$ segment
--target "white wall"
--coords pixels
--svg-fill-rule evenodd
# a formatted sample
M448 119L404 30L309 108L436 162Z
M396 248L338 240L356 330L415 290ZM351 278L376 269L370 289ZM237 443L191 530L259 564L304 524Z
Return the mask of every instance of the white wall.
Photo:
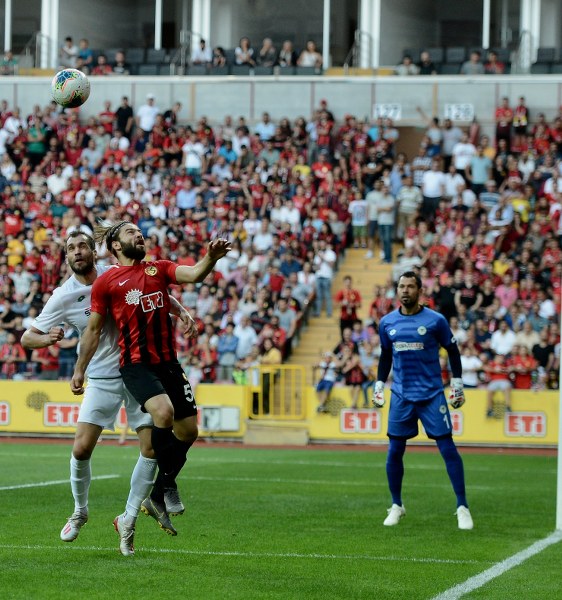
M394 65L399 63L402 57L402 53L405 48L418 48L436 46L437 27L435 1L431 0L418 0L414 2L409 0L382 1L381 28L380 65ZM415 62L418 57L413 57Z

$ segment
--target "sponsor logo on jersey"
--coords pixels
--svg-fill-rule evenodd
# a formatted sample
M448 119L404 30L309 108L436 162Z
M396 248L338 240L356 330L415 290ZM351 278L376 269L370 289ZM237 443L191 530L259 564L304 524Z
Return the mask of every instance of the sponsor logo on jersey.
M77 298L76 302L82 302L86 297L85 295L81 295L81 296Z
M424 349L424 344L420 342L393 342L393 348L396 352L409 351L418 351Z
M128 278L122 281L119 281L118 284L120 287L124 285L127 281L129 281L130 278Z
M423 326L419 326L417 330L418 334L422 336L426 334L427 333L427 329Z
M152 265L145 268L145 273L150 276L153 276L157 274L158 270L155 266Z
M133 289L128 291L125 295L125 302L130 305L137 305L140 303L140 299L142 295L142 291L137 289Z
M391 329L389 332L389 333L390 336L394 336L396 334L396 330L395 329Z

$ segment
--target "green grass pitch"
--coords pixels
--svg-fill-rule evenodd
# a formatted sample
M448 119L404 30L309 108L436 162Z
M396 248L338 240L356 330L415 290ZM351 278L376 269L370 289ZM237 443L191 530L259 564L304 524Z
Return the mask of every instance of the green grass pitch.
M157 599L166 598L250 600L257 599L371 599L426 600L478 574L551 533L555 528L556 457L476 453L464 453L468 495L475 524L474 531L457 530L454 497L440 456L435 452L408 451L405 458L404 502L408 514L396 528L381 526L389 504L383 452L369 450L297 449L255 449L198 444L193 448L178 484L188 511L173 520L180 534L173 538L160 531L153 520L141 514L138 519L134 558L120 556L111 520L124 509L131 471L139 451L132 443L123 448L103 441L93 454L94 478L90 492L90 520L74 543L60 542L59 533L73 507L68 480L69 445L0 442L0 595L1 599ZM557 543L464 597L473 599L534 600L560 598L559 566L562 562L562 544Z

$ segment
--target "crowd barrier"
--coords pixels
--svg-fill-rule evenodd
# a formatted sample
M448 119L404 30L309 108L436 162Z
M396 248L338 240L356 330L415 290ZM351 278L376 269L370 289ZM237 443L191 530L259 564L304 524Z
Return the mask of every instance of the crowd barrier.
M264 393L254 385L217 385L201 384L197 387L196 396L199 412L200 438L210 437L243 441L249 429L255 424L267 423L271 443L276 443L276 432L288 424L300 424L307 432L307 441L322 443L384 443L386 439L386 425L388 414L388 403L380 410L368 408L354 410L350 408L351 400L348 388L335 386L328 404L329 413L318 414L314 388L300 383L299 367L285 367L274 385L278 386L267 414L263 410L263 402L255 404L255 393ZM459 444L478 445L555 447L558 441L559 391L514 391L512 395L512 412L506 412L500 397L494 403L494 417L486 417L486 390L468 390L466 403L462 409L450 412L455 438ZM54 436L73 435L82 398L73 396L67 382L28 381L24 382L0 382L0 435L25 435ZM115 432L106 431L104 435L117 435L126 424L124 408L117 419ZM429 441L421 430L416 441Z

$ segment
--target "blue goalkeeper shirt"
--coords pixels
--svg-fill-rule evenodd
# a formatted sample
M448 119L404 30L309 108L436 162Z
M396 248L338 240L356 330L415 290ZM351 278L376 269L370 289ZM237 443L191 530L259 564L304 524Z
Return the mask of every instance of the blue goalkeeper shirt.
M382 350L392 350L393 374L392 392L409 401L425 401L433 399L437 395L443 393L443 387L439 357L439 346L448 347L456 342L447 321L441 314L424 307L421 311L413 315L405 315L396 310L384 316L380 321L379 332Z

